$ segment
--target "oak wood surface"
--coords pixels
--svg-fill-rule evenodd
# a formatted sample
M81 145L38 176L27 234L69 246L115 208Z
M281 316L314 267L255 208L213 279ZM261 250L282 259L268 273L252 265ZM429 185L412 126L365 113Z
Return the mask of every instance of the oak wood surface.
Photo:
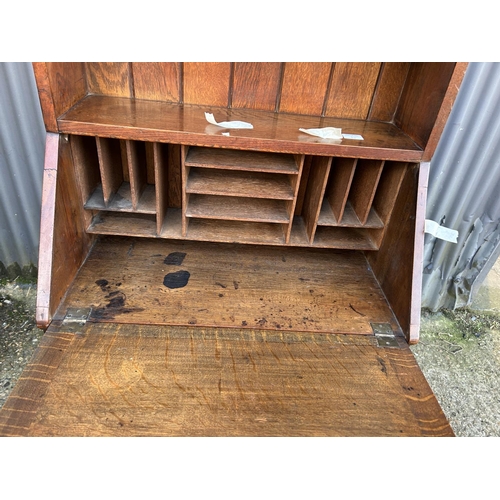
M358 161L349 193L348 199L361 223L365 224L369 215L376 192L381 174L384 167L384 162L375 160L366 160L362 161Z
M162 102L93 95L89 95L58 119L58 126L62 132L124 139L137 140L139 131L141 140L233 149L275 152L285 152L295 154L308 154L418 161L422 154L421 148L409 137L392 124L379 122L278 113L248 109L244 110L217 108L213 106L179 105ZM329 127L341 128L343 133L361 135L363 140L344 139L340 144L306 135L298 129ZM208 123L205 118L204 112L213 112L217 121L239 120L252 123L254 128L231 130L229 137L221 134L226 130Z
M126 156L130 183L133 210L138 210L139 201L147 184L147 171L145 149L145 143L138 141L125 141L126 151ZM153 206L155 205L154 198L153 199Z
M322 116L330 77L333 65L332 63L302 63L288 62L284 64L283 82L279 107L280 112L293 113Z
M33 63L34 73L37 85L46 130L52 132L58 132L58 127L55 118L70 108L79 100L85 96L87 90L84 63L78 62L47 62L45 63Z
M434 63L412 63L408 76L408 82L401 97L401 102L395 117L395 122L398 126L418 143L425 145L433 131L434 127L438 125L439 133L436 129L436 136L440 135L444 124L436 122L441 108L444 104L447 116L451 109L451 105L458 90L457 81L462 79L457 77L461 69L456 67L456 63ZM433 145L429 144L428 155L438 144L435 140ZM448 87L455 73L455 76L452 89ZM445 105L443 101L447 94L449 96Z
M195 147L190 147L185 162L187 166L214 168L260 172L297 174L299 170L295 159L292 155L278 154L259 152Z
M307 185L307 189L304 198L303 213L303 217L309 241L313 242L317 222L325 190L332 161L332 158L324 157L313 157Z
M318 217L317 225L328 226L353 227L376 228L383 228L384 224L375 210L371 208L366 221L363 225L349 202L346 204L342 219L338 221L327 199L324 199L322 204L320 213Z
M130 63L124 62L85 62L86 70L88 91L92 94L100 94L121 97L133 97L133 81L130 72Z
M385 235L378 252L368 253L367 258L379 283L383 290L409 342L414 343L418 341L418 329L420 313L420 293L419 282L415 280L417 274L422 272L423 235L425 222L425 204L426 182L426 169L420 178L418 165L410 165L403 178L390 220L385 229ZM419 207L417 222L417 205ZM412 297L416 298L415 302Z
M43 329L47 328L61 300L93 244L94 237L86 234L82 206L77 188L69 141L55 134L47 133L42 196L37 294L36 317L37 325Z
M186 186L186 192L191 193L221 195L292 200L294 197L294 192L289 179L287 175L258 172L254 172L250 173L242 171L224 170L216 170L201 168L192 168L189 173Z
M335 217L338 221L342 220L344 212L358 160L355 158L335 158L332 167L328 182L327 193L327 198Z
M228 196L222 196L198 195L194 194L190 196L186 214L187 217L207 218L231 220L242 220L260 222L266 222L287 223L291 220L286 209L285 203L281 200L247 198L243 198Z
M47 332L33 358L0 412L0 435L23 436L452 436L453 432L408 347L402 343L400 348L377 348L372 337L347 336L224 329L168 327L88 323L81 334Z
M354 227L318 227L314 241L310 242L306 232L305 225L302 217L295 215L291 226L290 239L287 244L282 228L277 224L255 223L251 222L202 219L189 219L189 232L186 225L186 233L182 233L182 213L180 209L169 208L162 224L160 234L155 227L154 217L145 214L114 212L99 212L93 219L87 231L92 234L145 237L156 237L174 240L181 240L229 243L246 243L256 245L273 245L354 250L377 250L380 244L379 231L366 228L358 230Z
M229 100L230 81L231 69L231 64L224 62L184 62L183 67L184 88L183 95L184 103L189 104L197 104L227 107Z
M372 62L364 63L350 63L340 62L335 64L332 77L325 113L326 116L337 116L345 118L362 119L366 119L369 113L371 103L378 77L381 63Z
M104 202L107 206L123 182L123 168L120 142L119 140L96 137L97 148L101 177Z
M69 290L64 305L59 309L57 319L62 317L68 307L92 307L91 320L121 323L215 326L361 334L372 334L370 323L390 323L395 331L399 330L390 308L362 253L333 251L320 249L217 244L149 239L105 238L98 241ZM184 286L169 285L169 279L187 280ZM180 263L170 265L168 256L179 256ZM225 227L217 221L218 232ZM193 227L189 224L188 235Z
M394 118L404 86L407 78L411 63L407 62L386 62L381 65L379 80L376 87L369 113L369 119L374 120L392 122Z
M234 65L234 75L232 85L231 107L240 108L260 109L270 111L275 111L277 107L277 103L280 90L281 80L282 64L274 62L236 62Z
M181 99L181 63L167 62L132 62L132 71L134 86L134 97L141 99L146 99L173 102L179 102Z

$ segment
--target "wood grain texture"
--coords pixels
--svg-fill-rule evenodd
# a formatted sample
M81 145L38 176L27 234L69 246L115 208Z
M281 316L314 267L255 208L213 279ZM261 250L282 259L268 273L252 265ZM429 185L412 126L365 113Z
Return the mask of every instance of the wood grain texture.
M84 97L86 93L86 81L84 69L84 64L79 62L48 62L46 63L35 63L34 66L35 75L45 124L47 131L57 132L58 129L54 119L73 106L76 102Z
M311 243L314 239L314 235L327 183L332 161L332 157L313 157L306 191L304 199L303 212L303 217L308 238Z
M182 202L182 191L181 158L181 145L168 144L168 149L168 183L169 187L168 196L168 206L174 208L181 208Z
M377 189L380 177L384 167L384 162L375 160L358 160L348 199L351 203L354 210L361 223L365 224L371 209L372 205Z
M0 412L0 435L53 436L452 436L453 432L408 347L385 349L376 347L370 338L330 335L194 328L175 328L150 326L89 324L81 335L46 334L32 362Z
M289 200L294 199L294 193L289 179L287 175L258 172L249 173L244 171L197 168L192 167L190 171L186 185L186 191L190 193L235 196Z
M334 69L330 86L325 112L325 116L333 116L341 118L366 119L369 112L379 73L381 63L371 63L336 63Z
M374 120L392 122L405 84L410 66L410 63L406 62L399 63L397 62L387 62L382 64L379 80L375 92L369 114L369 119Z
M163 102L125 99L105 96L88 96L57 121L62 132L137 140L140 133L140 140L178 144L269 152L357 157L407 161L419 161L423 152L408 136L400 131L392 124L359 120L320 117L246 109L242 110L190 105L180 106ZM299 132L299 128L316 128L328 126L339 128L346 134L361 134L365 140L345 140L336 145ZM254 129L231 130L229 137L222 135L223 129L209 125L205 118L204 111L212 111L217 121L240 120L253 123Z
M298 174L299 169L293 155L289 155L258 152L251 152L236 150L205 148L192 147L189 150L186 160L186 165L193 167L200 167L221 169L228 170L240 170L250 172L263 172L283 174Z
M86 62L86 68L88 91L92 94L100 94L109 96L128 97L133 97L133 85L131 77L129 63L123 62Z
M442 105L455 69L455 63L439 63L412 63L408 76L408 83L405 87L395 119L395 123L417 143L420 147L425 148L434 126ZM450 89L454 94L458 89ZM452 107L448 105L447 114Z
M134 95L136 98L143 99L163 101L179 103L181 100L180 88L181 68L181 64L173 62L135 62L131 64L134 84Z
M287 212L285 202L281 200L244 198L229 196L216 196L198 195L194 194L190 196L186 214L187 217L205 218L229 220L238 220L260 222L288 223L290 218Z
M57 117L53 95L48 72L47 63L43 62L36 63L32 63L39 98L46 132L58 132Z
M168 146L158 143L153 143L153 151L155 176L156 212L157 234L160 234L161 230L168 208L168 199L170 188L168 176Z
M358 160L355 158L335 158L332 167L328 182L327 192L326 195L334 215L337 221L341 221L343 217L344 212Z
M37 306L36 315L38 327L46 329L56 310L93 243L93 237L85 234L83 210L76 182L70 147L67 137L60 141L58 135L48 134L46 146L46 159L44 167L44 184L42 199L42 209L39 260L39 273L37 289Z
M123 175L123 168L120 142L119 140L96 137L97 150L98 154L104 200L105 205L108 205L124 180Z
M398 328L390 309L361 252L335 252L320 249L261 246L257 252L254 246L149 239L103 238L97 243L68 293L65 305L57 314L64 315L66 307L93 307L92 320L121 323L215 326L361 334L372 334L370 322L389 322L397 332ZM170 288L167 283L178 275L188 279L184 287ZM185 255L180 264L168 264L168 255Z
M280 87L281 79L281 69L282 63L267 62L265 63L245 62L237 63L234 63L234 72L231 103L233 108L245 108L272 111L276 110Z
M228 103L231 67L230 63L209 62L199 63L190 62L188 63L183 63L183 90L184 102L188 104L195 104L213 106L221 106L226 107Z
M86 204L94 193L98 192L98 202L99 206L104 207L104 200L102 194L102 186L95 138L91 137L73 135L69 136L75 173L75 178L81 194L81 201L82 205ZM84 215L87 227L90 223L91 215L86 211Z
M447 121L456 98L467 68L468 63L462 63L456 63L456 64L447 89L442 102L440 109L434 122L434 125L427 141L422 159L423 162L429 162L433 156Z
M302 63L286 62L284 68L284 72L279 111L282 112L312 115L322 115L329 81L330 74L332 69L332 63Z
M410 326L412 322L412 295L421 293L413 284L415 266L421 269L421 264L418 256L415 237L416 231L416 216L419 172L418 165L410 165L402 182L396 202L379 251L367 255L368 261L372 267L374 274L379 282L408 340L414 343L418 334L414 328L410 339ZM425 187L423 185L420 194L420 200L424 195ZM414 314L420 314L420 305L418 307Z
M56 196L59 140L59 135L49 132L46 136L42 194L38 267L37 293L36 312L36 321L39 328L46 329L50 323L52 312L52 305L50 301L51 295L51 276L53 264L53 254Z
M128 166L128 170L130 182L132 205L133 209L137 210L139 206L139 201L147 184L147 174L145 144L139 141L125 141L126 151L126 161L125 165Z

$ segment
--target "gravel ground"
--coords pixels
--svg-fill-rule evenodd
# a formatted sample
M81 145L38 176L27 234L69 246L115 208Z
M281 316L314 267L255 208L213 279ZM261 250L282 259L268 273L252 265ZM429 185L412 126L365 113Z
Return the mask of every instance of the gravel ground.
M31 284L18 284L14 281L0 285L0 407L3 405L25 365L31 357L38 344L43 332L36 327L35 314L36 286Z
M411 348L422 370L442 407L444 412L457 436L500 436L500 313L464 310L433 313L422 311L421 341ZM37 346L43 334L36 326L34 317L35 311L36 285L20 284L14 282L0 284L0 403L1 407Z

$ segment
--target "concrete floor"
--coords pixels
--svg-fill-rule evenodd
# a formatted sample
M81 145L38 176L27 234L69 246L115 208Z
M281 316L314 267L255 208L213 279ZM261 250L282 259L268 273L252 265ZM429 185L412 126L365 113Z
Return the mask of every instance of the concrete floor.
M469 308L455 311L443 311L436 313L422 312L421 341L412 350L424 374L435 394L456 435L466 437L475 437L500 436L500 259L490 271Z

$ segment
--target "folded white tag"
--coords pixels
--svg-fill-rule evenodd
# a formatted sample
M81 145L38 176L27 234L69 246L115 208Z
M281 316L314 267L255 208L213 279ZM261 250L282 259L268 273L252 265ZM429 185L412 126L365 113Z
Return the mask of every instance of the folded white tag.
M341 140L342 136L341 129L332 127L326 127L322 128L312 129L307 129L299 128L300 131L307 134L324 139L330 139Z
M213 114L205 112L205 116L207 121L211 124L224 128L229 129L253 129L253 125L247 122L239 121L229 121L217 123L215 119Z

